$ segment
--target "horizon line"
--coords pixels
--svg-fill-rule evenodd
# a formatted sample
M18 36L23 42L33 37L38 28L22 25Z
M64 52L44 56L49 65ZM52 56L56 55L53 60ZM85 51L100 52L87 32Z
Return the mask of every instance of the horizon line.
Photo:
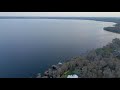
M0 16L1 17L120 17L120 16Z

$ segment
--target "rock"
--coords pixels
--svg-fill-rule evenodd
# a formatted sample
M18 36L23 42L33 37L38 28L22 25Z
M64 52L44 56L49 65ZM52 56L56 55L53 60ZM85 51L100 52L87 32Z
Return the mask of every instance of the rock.
M61 61L60 63L59 61L58 65L62 65Z
M62 65L62 63L59 62L58 65L60 68Z
M47 71L45 71L44 75L47 76L49 76L49 72Z
M44 76L41 78L48 78L48 76Z
M41 78L41 73L38 73L36 78Z
M52 68L53 70L57 70L58 67L56 65L52 65Z
M62 66L62 63L60 62L57 64L60 66Z

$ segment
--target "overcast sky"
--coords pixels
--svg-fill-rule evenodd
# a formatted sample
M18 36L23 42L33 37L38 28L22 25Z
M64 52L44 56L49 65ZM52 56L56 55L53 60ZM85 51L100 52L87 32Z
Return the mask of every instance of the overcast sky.
M120 12L0 12L0 16L77 16L80 17L78 16L90 17L88 16L93 17L120 17Z

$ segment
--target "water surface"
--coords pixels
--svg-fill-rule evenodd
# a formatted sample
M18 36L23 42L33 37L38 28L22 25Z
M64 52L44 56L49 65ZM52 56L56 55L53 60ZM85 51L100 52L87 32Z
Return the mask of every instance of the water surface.
M80 54L92 49L96 48L101 47L112 41L113 38L120 38L120 34L118 34L106 31L104 31L102 27L111 26L115 23L108 22L104 22L85 20L78 20L48 19L0 19L0 77L30 77L35 74L39 72L42 72L48 68L48 67L61 61L61 62L75 56L79 56Z

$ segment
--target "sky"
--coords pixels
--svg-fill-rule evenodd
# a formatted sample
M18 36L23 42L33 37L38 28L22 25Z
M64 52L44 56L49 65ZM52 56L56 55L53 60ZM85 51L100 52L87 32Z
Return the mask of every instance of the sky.
M58 16L59 18L59 16L63 17L61 16L66 17L73 17L71 16L76 17L120 17L120 12L0 12L0 16L45 16L43 17L48 16L52 16L50 17L54 16Z

